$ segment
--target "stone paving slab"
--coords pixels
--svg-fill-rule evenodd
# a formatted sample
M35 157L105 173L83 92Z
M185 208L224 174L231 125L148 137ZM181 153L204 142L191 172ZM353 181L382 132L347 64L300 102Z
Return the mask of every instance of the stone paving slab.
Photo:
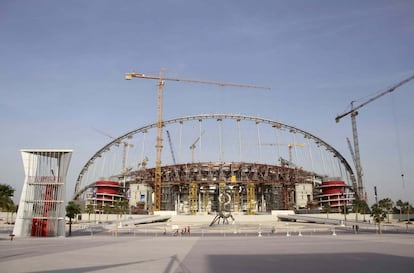
M213 272L315 272L348 272L376 272L413 272L414 264L414 236L410 234L387 234L383 235L369 234L353 234L348 233L339 235L285 236L236 236L232 237L212 236L203 237L197 236L171 236L155 237L123 236L119 237L107 236L84 236L60 238L17 238L13 241L0 239L0 273L27 273L54 272L58 273L91 272L105 273L110 272L158 272L167 273L192 272L196 273Z
M377 235L374 228L362 229L356 235L350 226L311 224L288 222L279 222L258 217L254 220L238 221L234 224L209 226L208 218L197 219L182 217L178 220L161 223L154 223L143 225L124 225L115 229L107 229L100 225L91 224L87 225L83 224L73 225L73 237L47 238L16 238L11 242L9 235L11 227L5 227L0 230L0 273L26 273L55 272L59 273L90 272L156 272L169 273L192 272L196 273L213 272L319 272L333 272L337 273L348 272L385 272L413 272L414 264L414 234L411 229L407 232L400 228L385 229L384 235ZM181 228L191 225L191 233L180 233L174 236L173 225Z

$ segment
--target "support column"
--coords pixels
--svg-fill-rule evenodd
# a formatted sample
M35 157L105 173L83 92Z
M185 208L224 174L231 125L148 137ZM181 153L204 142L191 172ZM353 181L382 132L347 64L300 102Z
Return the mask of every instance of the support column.
M191 182L189 186L189 199L190 211L191 215L195 215L197 213L198 209L198 192L197 183L195 182Z
M254 215L256 210L256 197L255 184L251 182L250 182L248 183L247 184L247 206L248 204L247 213L249 215Z

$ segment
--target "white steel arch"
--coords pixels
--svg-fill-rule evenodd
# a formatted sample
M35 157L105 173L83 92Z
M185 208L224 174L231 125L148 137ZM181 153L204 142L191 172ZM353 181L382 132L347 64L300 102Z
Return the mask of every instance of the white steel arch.
M181 161L181 146L186 149L186 145L182 145L183 131L183 123L193 121L199 122L198 126L193 126L199 137L201 130L205 131L205 127L201 129L201 122L204 120L214 120L219 121L220 129L226 120L233 120L237 122L236 137L234 142L237 146L235 152L240 159L246 153L242 153L241 145L242 139L240 125L240 121L252 122L256 125L261 124L268 125L272 128L276 129L276 141L281 137L277 133L279 131L284 131L290 134L299 134L309 143L313 142L317 146L325 150L338 160L343 167L346 173L346 177L356 190L356 183L353 171L347 161L337 150L322 139L306 131L293 126L282 123L274 120L253 116L237 114L201 114L175 118L163 121L163 127L171 125L178 124L180 128L179 131L179 144L178 157ZM132 139L134 135L142 134L146 136L148 131L157 127L157 123L153 123L131 131L115 139L104 146L93 155L86 163L81 170L76 181L74 199L78 198L82 192L86 190L91 183L84 179L90 168L94 164L96 160L104 156L104 154L124 141ZM271 150L277 150L279 155L282 147L278 147ZM206 136L203 139L203 148L206 147ZM296 159L298 156L298 151L293 147ZM222 152L221 142L219 145L220 153ZM141 151L141 158L145 157L143 151ZM324 168L326 163L322 157ZM313 165L314 158L310 156ZM200 148L198 153L202 153ZM294 142L296 137L293 136ZM308 153L312 154L309 149ZM260 151L262 148L258 147Z

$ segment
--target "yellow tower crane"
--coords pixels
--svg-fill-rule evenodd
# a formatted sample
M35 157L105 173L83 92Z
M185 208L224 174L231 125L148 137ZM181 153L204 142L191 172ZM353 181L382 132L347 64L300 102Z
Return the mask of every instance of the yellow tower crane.
M132 78L137 78L154 80L158 80L157 89L157 125L156 150L155 174L154 181L154 211L161 211L161 205L162 189L161 185L162 183L161 176L161 157L163 144L162 135L162 130L163 122L162 118L163 98L163 87L166 81L186 82L198 84L209 84L221 86L225 86L246 88L265 89L270 90L269 87L250 85L240 84L236 83L222 82L210 81L176 78L164 77L162 69L159 76L154 76L148 75L141 73L131 72L125 74L125 80L132 80Z
M287 145L289 149L289 159L292 163L293 158L292 153L292 148L296 146L299 147L303 147L306 145L303 143L290 143ZM295 151L296 153L296 150ZM297 154L296 155L297 157Z
M260 145L277 146L287 146L289 150L289 160L291 163L293 159L292 152L292 148L297 147L303 147L306 145L303 143L290 143L286 144L276 143L265 143Z

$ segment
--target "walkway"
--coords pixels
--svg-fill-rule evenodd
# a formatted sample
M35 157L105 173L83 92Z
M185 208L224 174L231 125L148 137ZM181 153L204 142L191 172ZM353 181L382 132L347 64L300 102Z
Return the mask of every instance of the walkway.
M357 235L349 234L327 235L285 236L280 235L252 236L248 237L238 236L233 237L213 236L204 237L186 236L143 237L123 236L119 237L107 236L82 236L67 238L17 238L13 241L0 239L0 264L1 272L14 273L72 273L95 272L99 273L116 272L176 273L183 272L205 273L212 272L240 273L245 272L319 272L331 272L342 273L357 272L376 273L387 272L411 273L414 266L414 236L405 234L367 235Z

